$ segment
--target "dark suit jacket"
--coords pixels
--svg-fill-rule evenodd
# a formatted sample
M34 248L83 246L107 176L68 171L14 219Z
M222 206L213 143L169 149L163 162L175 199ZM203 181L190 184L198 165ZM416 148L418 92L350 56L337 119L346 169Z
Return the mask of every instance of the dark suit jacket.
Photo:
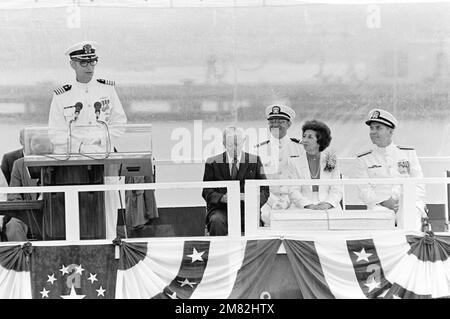
M243 152L238 170L238 179L240 182L240 192L244 194L244 185L246 179L266 179L261 161L259 156ZM231 180L230 169L230 165L225 151L224 153L211 157L206 160L203 181L212 181ZM221 197L226 193L226 188L204 188L202 194L207 204L207 216L212 211L216 209L220 209L227 210L227 204L220 202ZM266 202L269 196L269 186L262 186L260 193L260 207ZM244 212L244 204L241 200L241 211Z
M1 169L7 181L8 185L10 184L11 176L12 171L14 162L18 159L23 157L23 148L10 152L4 154L3 157L1 164Z
M13 167L11 176L11 180L9 184L10 187L35 186L37 186L38 179L32 179L25 165L24 158L20 158L15 161ZM24 193L22 194L8 194L7 196L8 200L36 200L39 194L29 193Z

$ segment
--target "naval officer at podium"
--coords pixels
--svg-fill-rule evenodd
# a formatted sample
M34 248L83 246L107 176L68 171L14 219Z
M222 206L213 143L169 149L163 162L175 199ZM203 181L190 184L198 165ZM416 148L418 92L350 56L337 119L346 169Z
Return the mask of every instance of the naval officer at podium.
M127 118L122 105L115 90L115 82L110 80L102 79L93 79L95 68L98 62L99 58L96 51L96 42L90 41L83 41L72 46L66 50L66 54L70 59L70 65L75 73L75 81L69 81L65 84L55 89L50 109L48 126L52 128L57 128L68 127L70 120L75 120L73 124L77 126L84 125L95 125L99 119L109 125L119 125L127 123ZM106 141L95 134L87 134L81 138L85 145L100 145ZM65 137L61 139L65 146ZM115 132L110 132L114 136Z
M57 132L57 128L71 131L72 141L70 151L66 145L67 137L60 133L50 137L55 145L55 153L61 150L78 153L87 153L104 152L110 136L105 137L105 130L99 129L97 124L102 122L108 125L122 125L127 123L127 118L122 105L115 90L115 81L98 78L93 79L95 68L99 60L97 53L97 43L93 41L83 41L68 48L65 53L70 58L70 65L75 73L75 80L68 82L54 90L53 98L51 103L48 126ZM117 192L105 192L106 238L114 238L116 234L117 209L120 204ZM105 165L104 178L104 184L123 183L118 176L118 169L112 165ZM119 129L108 131L112 138L117 137L124 133ZM77 129L77 127L92 124L92 128L84 127Z

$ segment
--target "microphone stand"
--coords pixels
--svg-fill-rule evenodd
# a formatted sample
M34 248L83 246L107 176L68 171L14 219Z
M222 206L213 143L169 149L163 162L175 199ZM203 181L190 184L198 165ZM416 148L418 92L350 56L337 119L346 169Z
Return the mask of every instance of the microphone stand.
M99 122L105 128L106 134L106 146L105 159L109 157L111 150L111 142L109 128L106 122L102 121L98 119L99 115L98 113L96 116L96 120L98 124Z
M96 111L96 122L100 124L105 128L106 134L106 149L105 154L104 156L99 158L92 156L88 155L80 150L79 153L80 154L86 157L96 160L109 158L111 151L111 145L110 134L108 126L105 122L98 119L99 115ZM81 145L80 148L81 150Z

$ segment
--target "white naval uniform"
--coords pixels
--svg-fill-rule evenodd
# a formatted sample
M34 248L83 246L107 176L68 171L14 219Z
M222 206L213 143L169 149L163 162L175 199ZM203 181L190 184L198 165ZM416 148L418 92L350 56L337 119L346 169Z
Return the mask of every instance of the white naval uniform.
M99 137L104 145L105 138L101 138L105 134L104 130L83 128L83 130L76 130L76 126L89 125L97 125L94 103L99 101L102 105L99 119L109 125L119 125L127 123L127 118L115 89L113 81L98 79L93 79L87 83L81 83L77 81L73 81L65 85L54 90L53 98L51 103L48 126L51 128L68 128L70 120L74 118L75 112L75 108L65 108L74 105L80 101L83 105L77 120L73 124L73 138L74 142L71 151L75 151L80 148L81 143L89 144L89 141L93 141ZM106 238L108 239L116 237L117 210L120 206L120 200L117 191L105 191L105 200ZM117 176L117 171L113 165L105 166L105 184L123 184L125 179L124 177ZM55 150L59 149L66 150L66 135L60 133L49 137L55 145ZM123 130L108 130L112 138L120 136ZM124 191L121 192L122 201L124 204L125 198Z
M99 119L109 125L118 125L127 123L127 118L115 89L113 81L98 79L94 79L87 83L81 83L77 81L72 82L54 90L53 98L51 103L48 126L51 128L67 128L69 124L70 120L74 119L75 113L75 107L67 108L74 105L80 101L83 105L77 120L73 124L74 126L89 125L97 125L94 104L96 102L100 102L102 106ZM93 130L82 133L74 128L74 140L85 140L84 142L95 139L101 132L104 136L103 130ZM57 134L58 136L51 136L52 142L56 144L54 148L65 149L66 137L62 134ZM121 132L116 130L110 130L111 137L116 137L120 136ZM79 147L74 145L72 151L76 151Z
M398 146L392 143L384 148L376 147L372 150L358 155L354 174L356 178L405 178L409 177L418 178L423 178L422 170L418 160L416 152L413 148ZM379 184L369 185L365 185L359 185L360 196L363 202L367 205L369 209L381 209L380 202L387 200L392 197L400 200L402 189L401 185L383 185ZM419 183L416 188L416 205L418 209L415 219L415 223L418 231L421 227L421 218L426 216L424 212L425 202L425 186Z
M257 145L257 152L261 159L265 175L267 179L289 179L289 159L306 155L303 147L297 139L286 136L281 139L278 139L271 136L269 140L261 143ZM268 226L270 217L270 210L275 203L281 200L290 204L289 195L289 186L270 186L270 195L267 201L261 209L261 218Z

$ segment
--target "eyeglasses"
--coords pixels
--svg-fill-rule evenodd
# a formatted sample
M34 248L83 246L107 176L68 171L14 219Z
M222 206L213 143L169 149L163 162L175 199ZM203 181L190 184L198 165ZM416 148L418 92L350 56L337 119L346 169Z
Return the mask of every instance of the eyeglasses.
M96 58L96 59L88 61L83 61L77 60L78 63L79 61L80 66L83 67L87 67L88 64L92 65L90 66L95 66L97 64L98 60L98 58Z

